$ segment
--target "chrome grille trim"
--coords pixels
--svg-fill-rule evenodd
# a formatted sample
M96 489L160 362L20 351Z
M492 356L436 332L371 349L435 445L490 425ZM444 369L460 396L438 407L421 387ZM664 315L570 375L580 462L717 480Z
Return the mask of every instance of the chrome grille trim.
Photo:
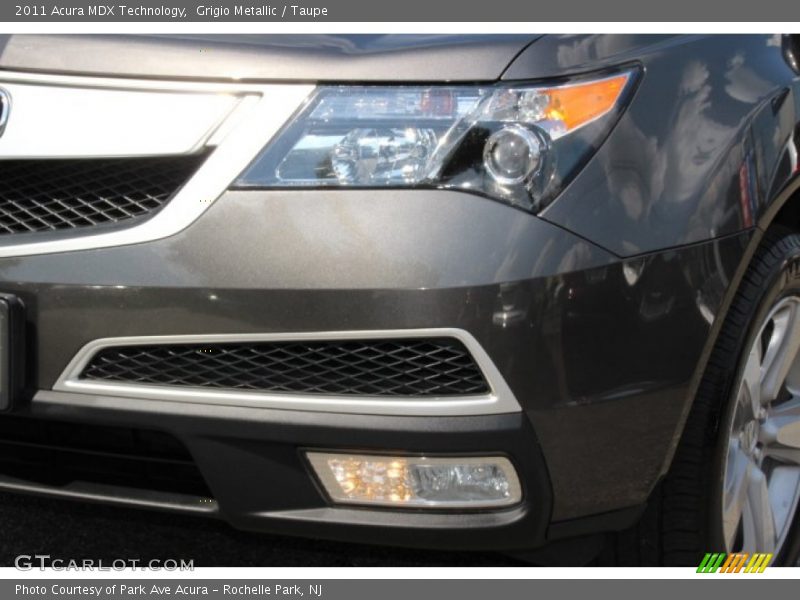
M521 411L521 407L500 373L486 352L473 336L464 330L451 328L254 334L179 335L105 338L92 341L79 350L53 387L54 391L149 400L290 410L362 414L416 416L458 416L515 413ZM207 344L241 342L352 340L454 337L463 344L475 360L490 388L489 393L465 396L392 397L380 396L355 396L285 393L270 393L146 384L133 384L81 379L81 374L94 355L102 349L121 346L197 343Z
M175 196L153 218L123 230L105 233L88 230L86 234L65 239L15 241L11 238L0 245L0 258L91 249L140 243L168 237L184 229L202 215L286 122L313 90L315 86L304 84L224 84L138 80L48 75L0 71L0 86L10 93L13 106L5 133L0 139L0 158L71 158L191 154L206 149L213 149L208 159ZM97 101L96 93L128 108L144 101L151 107L163 101L191 106L190 114L202 113L206 102L213 116L196 122L196 130L191 130L190 124L182 124L177 142L168 135L155 135L153 131L170 131L167 118L150 123L137 120L146 136L110 136L116 144L108 145L109 131L101 127L77 135L73 125L64 118L60 130L58 120L46 123L49 129L37 129L38 125L19 125L30 121L33 107L23 105L24 96L39 97L39 111L45 104L49 90L55 99L69 97L69 106L79 106L84 102L95 110L104 103ZM58 144L31 144L30 140L58 140ZM109 112L119 115L120 106L109 104ZM14 99L15 89L23 97ZM176 114L173 110L166 113L168 117ZM29 94L34 87L39 94Z
M278 342L192 343L108 347L96 352L80 376L82 380L248 391L262 393L284 393L314 395L377 396L395 398L446 396L457 397L485 394L489 389L480 369L467 349L456 338L427 338L407 338Z

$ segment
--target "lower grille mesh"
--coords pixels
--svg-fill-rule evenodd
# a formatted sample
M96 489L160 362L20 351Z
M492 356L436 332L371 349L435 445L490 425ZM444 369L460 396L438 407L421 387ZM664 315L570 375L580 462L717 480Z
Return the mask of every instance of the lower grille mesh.
M0 474L50 486L64 486L78 481L211 498L211 493L186 447L174 437L162 432L127 428L31 419L1 415L0 420Z
M184 344L118 347L106 348L94 355L81 374L82 379L177 386L206 387L291 393L384 396L433 396L482 394L489 391L486 381L469 352L459 340L425 338L384 340L230 343L212 345Z
M147 216L161 208L196 171L205 157L201 155L190 156L94 159L70 159L0 160L0 235L50 232L114 224Z

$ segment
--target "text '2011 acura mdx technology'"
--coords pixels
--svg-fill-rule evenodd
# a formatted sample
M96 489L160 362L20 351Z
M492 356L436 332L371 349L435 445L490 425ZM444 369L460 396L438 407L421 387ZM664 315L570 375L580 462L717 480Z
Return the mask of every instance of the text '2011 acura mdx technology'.
M36 36L14 35L0 39L0 489L221 517L237 528L365 542L515 552L542 563L696 564L706 552L769 553L777 565L794 562L800 545L800 116L799 37L788 35L708 36Z

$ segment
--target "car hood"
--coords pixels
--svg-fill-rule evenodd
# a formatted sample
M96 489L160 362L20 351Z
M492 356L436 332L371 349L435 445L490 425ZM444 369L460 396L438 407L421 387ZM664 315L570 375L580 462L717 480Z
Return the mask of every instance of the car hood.
M292 80L297 81L490 81L499 79L512 60L540 36L530 35L209 35L205 36L8 35L0 37L0 69L69 74L87 74L101 76L179 78L248 81Z

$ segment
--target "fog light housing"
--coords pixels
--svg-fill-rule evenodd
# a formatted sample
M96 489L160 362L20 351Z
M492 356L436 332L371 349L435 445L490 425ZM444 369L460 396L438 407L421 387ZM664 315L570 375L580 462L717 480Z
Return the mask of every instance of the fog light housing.
M500 508L520 503L522 496L520 482L514 467L508 459L503 457L449 457L393 456L308 452L307 458L326 492L335 503L384 506L404 508L462 509L467 508Z

